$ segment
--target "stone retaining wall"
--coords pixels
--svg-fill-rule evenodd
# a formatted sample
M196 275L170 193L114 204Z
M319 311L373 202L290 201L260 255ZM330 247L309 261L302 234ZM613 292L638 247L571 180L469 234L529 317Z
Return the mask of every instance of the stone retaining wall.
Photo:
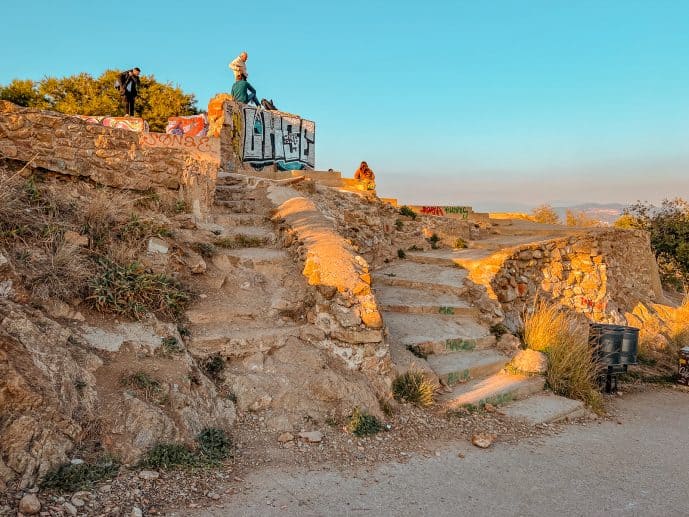
M90 124L76 117L53 112L20 107L8 102L0 101L0 157L29 162L34 166L62 174L84 177L107 186L143 191L162 188L179 190L181 198L191 206L198 218L207 214L212 204L219 164L219 142L215 139L151 133L140 133Z

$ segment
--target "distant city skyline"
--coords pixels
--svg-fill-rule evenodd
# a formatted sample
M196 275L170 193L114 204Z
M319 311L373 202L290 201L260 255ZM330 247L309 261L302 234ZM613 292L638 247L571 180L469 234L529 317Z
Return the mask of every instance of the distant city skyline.
M498 0L488 3L449 1L377 3L355 0L345 3L263 1L252 8L217 2L150 1L136 6L133 22L118 3L78 0L59 3L37 0L30 5L13 2L3 7L1 85L15 78L30 79L86 72L96 75L109 68L125 69L134 66L196 94L202 110L215 93L230 90L232 78L227 65L242 49L249 52L249 79L261 96L274 100L277 107L316 121L316 157L318 169L334 168L350 176L360 161L365 159L378 175L379 195L413 203L532 206L545 202L558 203L659 201L666 197L689 197L689 1Z

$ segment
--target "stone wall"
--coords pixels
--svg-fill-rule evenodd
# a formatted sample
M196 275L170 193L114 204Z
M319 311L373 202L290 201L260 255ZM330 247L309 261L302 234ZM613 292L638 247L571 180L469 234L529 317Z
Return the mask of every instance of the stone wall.
M180 136L152 133L140 133L90 124L78 118L58 113L20 107L0 100L0 157L29 162L34 166L62 174L83 177L108 186L142 191L161 188L179 190L181 198L191 206L198 217L205 216L212 204L219 164L219 141L213 138Z
M630 312L640 302L647 304L662 301L663 297L657 266L650 245L649 235L641 230L598 229L557 239L547 240L501 251L470 267L470 278L486 286L492 296L502 304L509 326L514 329L519 326L523 312L532 306L536 297L559 302L596 321L625 324L624 312Z
M226 95L222 94L211 100L209 107L210 128L209 135L220 137L222 165L226 172L240 172L247 167L257 170L267 167L276 167L283 170L290 169L300 169L313 170L315 166L315 123L286 112L260 110L254 107L236 102ZM218 112L221 104L223 110Z

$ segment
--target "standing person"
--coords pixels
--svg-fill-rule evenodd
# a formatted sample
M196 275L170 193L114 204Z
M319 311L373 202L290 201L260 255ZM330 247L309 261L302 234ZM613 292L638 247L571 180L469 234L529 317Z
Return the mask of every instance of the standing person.
M256 96L256 91L250 83L246 79L246 77L242 75L233 85L231 91L231 95L239 102L247 104L252 101L257 106L261 106Z
M229 65L229 68L233 71L236 81L239 81L243 75L244 79L248 78L248 73L246 67L246 62L248 58L248 55L246 51L241 52Z
M122 97L122 101L125 106L126 115L134 117L135 107L135 99L138 95L138 90L140 83L139 74L140 76L140 69L136 67L132 69L124 72L120 76L118 81L120 93Z

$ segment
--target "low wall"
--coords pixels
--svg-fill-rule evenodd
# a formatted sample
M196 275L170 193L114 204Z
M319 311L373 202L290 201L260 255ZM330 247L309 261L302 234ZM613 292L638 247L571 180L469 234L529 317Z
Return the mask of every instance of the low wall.
M179 190L181 197L191 206L198 217L203 217L212 205L219 164L220 145L217 139L153 133L140 133L90 124L79 118L58 113L20 107L8 102L0 101L0 157L29 162L38 167L62 174L83 177L108 186L142 191L160 188Z
M210 124L209 135L219 137L221 141L222 166L228 172L240 172L243 165L259 170L266 167L279 165L283 168L299 168L313 171L315 167L315 123L289 113L264 110L236 102L226 95L222 94L211 100L209 107ZM218 109L222 104L222 112Z

